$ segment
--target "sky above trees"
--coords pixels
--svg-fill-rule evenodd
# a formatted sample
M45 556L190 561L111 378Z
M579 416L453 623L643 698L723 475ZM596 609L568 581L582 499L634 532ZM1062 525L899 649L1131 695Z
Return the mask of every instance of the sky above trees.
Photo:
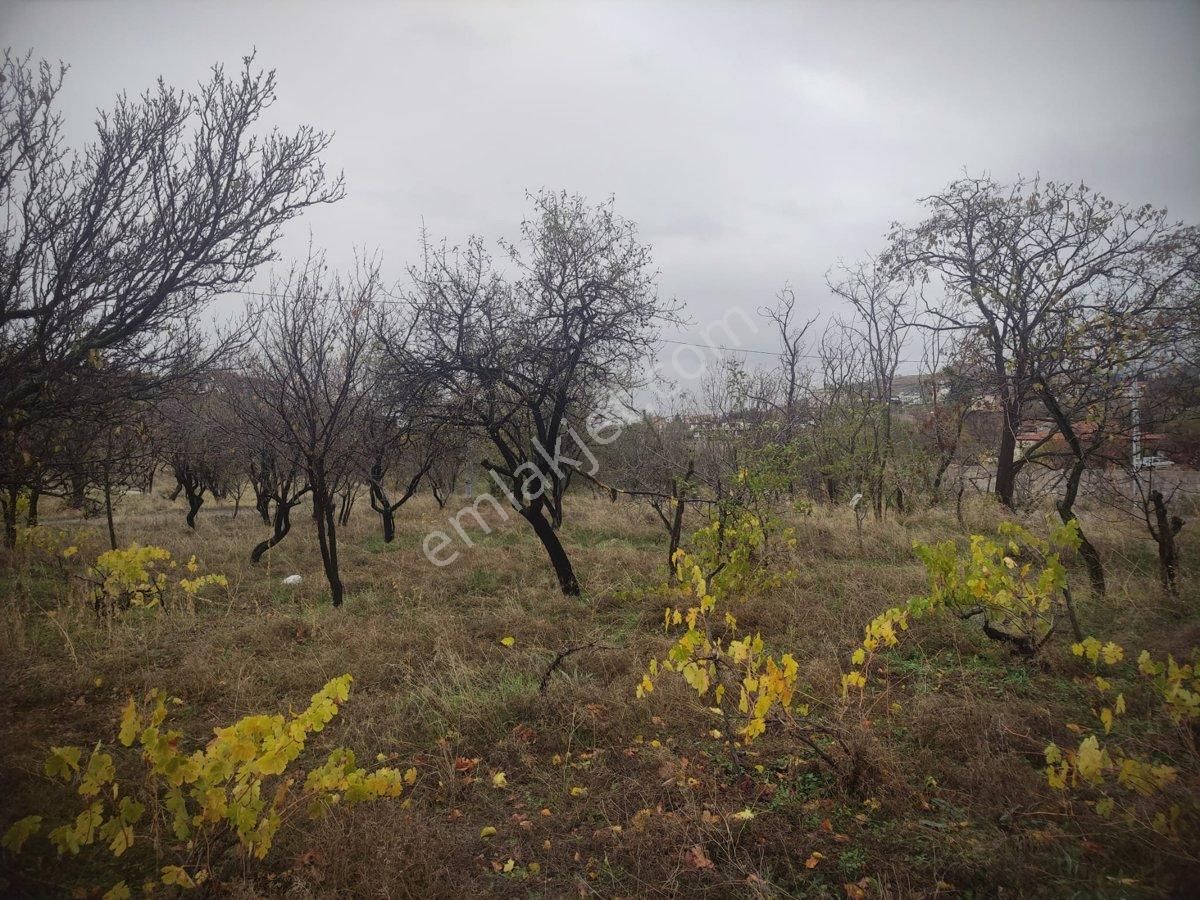
M1008 181L1020 174L1083 181L1115 200L1168 206L1174 219L1200 220L1200 64L1200 6L1193 3L921 4L511 3L22 3L0 2L0 30L7 45L72 65L60 99L69 138L77 147L90 137L94 112L121 91L141 92L160 75L177 87L193 87L216 61L231 66L256 47L260 64L278 69L280 101L270 116L286 128L302 122L336 133L325 162L346 174L348 197L292 224L282 252L302 256L310 236L338 266L350 261L355 247L382 251L385 280L400 280L418 254L420 228L461 242L471 233L514 237L526 189L563 188L597 200L615 194L617 211L638 223L661 271L660 289L683 300L696 323L711 321L735 305L753 314L790 281L803 312L833 309L824 274L833 265L880 249L889 223L916 219L919 199L966 171ZM738 336L745 346L772 349L774 335L767 327Z

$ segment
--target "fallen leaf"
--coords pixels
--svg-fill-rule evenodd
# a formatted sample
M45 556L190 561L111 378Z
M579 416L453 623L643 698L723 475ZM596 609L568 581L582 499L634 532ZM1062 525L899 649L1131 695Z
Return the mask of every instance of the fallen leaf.
M496 835L497 829L493 826L486 826L481 829L480 834L481 838L488 838Z
M714 864L701 845L695 844L685 855L685 861L689 866L698 870L714 868Z
M507 785L507 779L505 773L502 771L495 774L492 779L492 787L499 789L504 789Z
M511 636L507 636L500 639L500 643L506 647L512 647L515 643L515 638Z
M824 858L824 854L818 851L814 851L805 862L806 868L811 869L816 868L820 861Z

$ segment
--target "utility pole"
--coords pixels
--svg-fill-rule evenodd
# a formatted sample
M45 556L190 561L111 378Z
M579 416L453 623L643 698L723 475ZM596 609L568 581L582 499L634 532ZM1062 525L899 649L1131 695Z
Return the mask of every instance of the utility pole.
M1135 472L1139 471L1141 467L1141 447L1142 441L1140 415L1140 386L1136 372L1131 382L1130 394L1131 404L1131 420L1132 428L1131 447L1132 465Z

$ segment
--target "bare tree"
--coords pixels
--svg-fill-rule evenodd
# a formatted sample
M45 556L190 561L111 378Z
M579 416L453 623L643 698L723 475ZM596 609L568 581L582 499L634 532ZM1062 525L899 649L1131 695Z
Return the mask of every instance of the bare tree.
M310 206L337 201L343 194L341 178L328 179L319 158L330 138L306 126L290 134L275 130L254 132L275 98L275 74L255 70L250 57L236 74L214 66L211 78L192 92L176 91L163 83L137 97L121 96L97 117L95 141L74 152L65 145L62 119L55 107L67 68L5 53L0 71L0 312L0 464L10 459L22 431L62 417L97 394L139 401L159 397L174 380L192 377L229 345L199 327L196 316L215 295L243 286L261 264L271 259L283 225ZM19 479L11 470L2 477L6 485ZM80 465L76 488L87 480Z
M930 217L914 227L893 226L883 264L905 268L921 281L936 278L941 291L930 306L936 327L979 335L988 348L991 383L1004 417L997 453L995 491L1002 503L1013 507L1015 477L1025 461L1016 456L1016 440L1037 385L1052 377L1040 363L1079 314L1094 310L1094 297L1125 293L1114 285L1141 283L1137 292L1147 299L1180 277L1187 264L1168 249L1185 242L1188 229L1167 219L1165 210L1119 205L1081 185L1021 179L1006 187L986 177L965 177L923 200Z
M929 412L922 427L934 456L934 470L929 481L930 501L934 506L941 503L946 476L951 467L960 457L966 419L972 403L978 396L978 385L970 376L978 350L969 335L959 340L951 333L937 330L923 331L922 391L929 405Z
M468 464L470 448L463 440L463 435L452 433L448 436L443 432L434 440L428 452L432 459L432 463L426 473L426 479L435 500L440 508L445 508L458 486L459 480ZM414 457L420 459L420 453Z
M601 459L611 484L621 488L609 487L614 502L618 493L647 501L668 534L667 571L674 571L674 553L681 546L688 506L708 502L701 494L701 486L696 475L697 439L685 412L677 408L660 415L644 412L640 420L630 423L624 428L620 440L603 449Z
M579 595L579 582L554 525L562 520L565 488L578 465L565 463L581 440L577 430L615 392L632 390L638 382L641 364L651 351L657 325L673 319L676 306L657 296L649 249L638 240L635 226L614 213L612 201L593 206L567 193L542 192L531 197L534 214L523 223L521 246L503 245L512 276L501 273L477 237L460 250L425 242L423 265L412 269L411 321L393 331L388 347L396 375L420 379L437 399L435 416L488 441L498 457L482 463L503 487L509 501L534 530L545 549L564 594Z
M353 426L368 395L367 358L371 332L371 307L380 290L379 269L374 262L362 263L352 277L330 276L322 256L310 254L305 263L294 267L284 281L274 281L266 298L253 310L259 324L253 338L247 383L258 405L269 410L272 421L282 428L280 451L303 472L311 495L320 552L334 607L342 605L345 592L339 570L337 539L337 496L354 476L357 451Z
M243 476L236 460L227 443L212 440L212 433L223 430L215 420L224 408L214 400L212 384L202 382L191 385L191 389L156 404L158 415L156 441L160 461L169 468L188 504L186 524L194 530L197 518L207 492L219 499L234 488Z
M446 448L438 433L442 423L432 422L425 414L423 394L419 386L403 383L398 379L391 383L381 380L372 386L360 416L359 431L362 437L360 471L368 487L371 508L380 516L384 542L391 543L395 536L395 514L417 491Z
M220 372L214 391L225 410L217 416L217 433L238 459L255 493L255 507L264 524L272 528L272 535L253 546L250 562L257 564L264 554L283 540L291 530L291 512L308 496L309 486L302 466L288 444L290 433L280 413L280 405L260 399L274 396L266 385L252 386L254 367L248 359L244 359L243 371Z
M816 348L819 361L819 383L810 390L811 426L805 430L805 454L820 477L829 504L850 498L844 486L849 483L857 492L871 476L870 432L872 419L877 410L877 402L870 386L869 363L863 346L845 322L835 319L827 325Z
M763 392L763 397L775 406L781 419L781 440L791 441L798 425L799 414L810 380L809 368L805 361L806 339L809 330L816 321L817 315L802 322L797 314L795 293L788 284L777 295L775 305L758 310L759 314L771 321L777 333L780 353L780 362L773 375L771 392Z
M870 439L867 449L871 470L867 485L875 518L883 518L888 469L893 457L892 410L893 388L910 315L908 286L891 271L873 260L850 267L843 266L829 282L830 290L851 305L855 314L847 323L851 339L860 346L865 357L869 388L868 403L872 407L866 421Z

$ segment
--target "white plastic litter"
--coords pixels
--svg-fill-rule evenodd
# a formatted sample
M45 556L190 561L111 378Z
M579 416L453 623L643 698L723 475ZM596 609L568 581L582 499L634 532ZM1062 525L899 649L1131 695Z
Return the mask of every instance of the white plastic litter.
M298 574L294 574L286 577L281 582L286 585L298 585L303 581L302 576Z

